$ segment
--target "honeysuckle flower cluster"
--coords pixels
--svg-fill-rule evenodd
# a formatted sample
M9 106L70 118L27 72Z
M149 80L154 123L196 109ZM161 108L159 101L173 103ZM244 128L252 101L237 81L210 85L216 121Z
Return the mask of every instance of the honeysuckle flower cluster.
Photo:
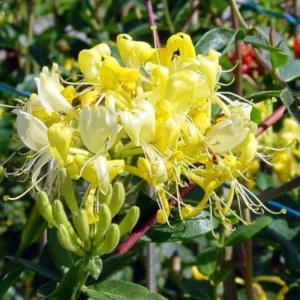
M210 49L207 55L197 55L190 37L182 32L171 36L163 48L154 48L147 43L133 40L128 34L119 34L116 44L121 60L114 57L108 44L102 43L90 49L81 51L77 62L82 73L82 80L71 84L60 77L58 65L54 63L50 70L45 66L36 81L37 92L13 111L17 116L17 131L22 142L30 151L23 167L15 171L12 175L30 174L32 184L26 192L32 190L49 195L49 204L44 194L40 206L48 209L41 212L51 225L59 227L61 236L69 234L69 240L83 239L77 245L77 253L90 247L91 241L85 241L82 233L75 237L70 223L58 221L54 212L61 202L50 202L63 200L73 215L79 215L91 226L102 222L99 213L106 201L100 201L110 193L115 182L120 182L127 176L135 176L155 189L155 199L158 205L157 222L162 223L169 222L171 213L170 202L176 203L182 219L194 217L207 207L225 224L229 223L228 214L241 215L239 211L231 208L233 201L242 201L255 213L261 213L264 206L248 189L239 183L238 177L243 177L257 153L258 143L255 137L256 125L250 121L251 105L234 95L231 100L226 92L221 93L219 80L222 70L219 64L220 53ZM196 206L187 205L180 196L180 189L194 182L204 190L204 196ZM77 180L84 180L88 186L83 199L76 199L73 187ZM225 183L231 185L227 197L221 197L215 191ZM21 196L6 199L19 199ZM219 113L213 115L213 109Z
M283 120L281 128L276 131L271 128L262 134L258 139L262 152L261 158L263 162L270 166L281 183L285 183L300 175L300 128L296 121L290 116ZM251 187L255 186L255 178L260 167L260 160L255 159L246 173L251 181L249 182ZM262 118L265 118L272 113L273 105L272 100L268 100L260 103L257 107Z

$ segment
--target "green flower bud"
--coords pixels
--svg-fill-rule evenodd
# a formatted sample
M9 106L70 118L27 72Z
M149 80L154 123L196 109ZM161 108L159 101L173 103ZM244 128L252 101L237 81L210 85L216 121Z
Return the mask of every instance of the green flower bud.
M46 193L44 192L38 192L36 195L36 200L37 208L42 217L50 224L54 226L57 226L57 224L53 216L52 206L51 205L48 197Z
M120 235L121 236L125 235L126 234L132 230L135 226L138 220L140 215L140 211L139 207L135 206L134 206L130 208L126 215L123 219L119 225Z
M53 214L55 220L58 225L64 225L68 231L71 236L75 239L77 238L77 236L74 230L72 225L69 221L65 212L65 210L61 201L60 200L56 200L52 202Z
M100 246L95 250L93 254L96 255L102 255L110 253L116 248L119 242L120 238L120 233L119 228L117 224L112 224L109 228L106 235L104 240Z
M90 247L90 230L88 220L88 216L86 210L82 209L77 212L79 213L74 213L73 219L73 223L78 234L82 241L83 241L86 248L87 249L91 248Z
M112 185L109 185L109 188L107 194L105 195L101 193L100 194L99 198L99 202L105 204L109 205L109 204L111 201L113 190Z
M57 235L58 240L62 247L72 252L73 252L79 256L83 256L85 255L84 251L79 248L77 244L71 237L68 230L65 225L61 224L58 228Z
M79 210L74 191L73 184L71 178L67 175L66 175L63 182L61 186L61 190L64 198L68 207L72 213L77 212Z
M5 176L5 170L3 166L0 166L0 184L2 182Z
M112 218L110 210L106 204L102 204L100 207L98 215L99 219L98 223L97 224L96 233L94 237L94 245L96 245L96 246L100 244L104 236L108 229L111 224L111 220Z
M125 192L123 184L120 182L116 182L113 187L113 190L111 202L110 201L109 208L111 212L113 218L120 210L124 203L125 199Z

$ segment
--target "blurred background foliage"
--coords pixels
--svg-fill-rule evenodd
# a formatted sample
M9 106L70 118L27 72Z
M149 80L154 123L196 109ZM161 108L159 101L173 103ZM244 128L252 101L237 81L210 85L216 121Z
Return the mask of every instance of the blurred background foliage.
M130 34L133 38L153 43L152 33L148 21L145 1L141 0L124 1L120 0L55 0L51 1L35 0L5 0L0 2L0 84L5 84L24 92L36 92L33 78L38 75L44 65L49 66L54 62L60 65L63 78L76 79L79 73L76 62L78 54L82 49L89 48L101 42L108 42L113 46L117 35L122 32ZM273 282L257 280L256 299L299 299L299 287L300 264L299 249L299 220L286 215L272 216L268 223L250 236L232 233L236 262L228 262L228 270L233 270L238 282L238 299L246 299L242 278L242 262L238 260L241 250L240 243L253 236L254 277L266 275L278 276L282 280L281 285ZM222 294L222 291L214 291L208 278L220 276L213 281L228 279L231 275L227 272L221 274L217 269L217 254L218 244L211 232L202 232L199 237L188 236L184 239L160 232L168 242L156 244L156 253L157 289L169 299L212 299L214 292ZM231 11L227 1L223 0L202 1L198 0L152 0L160 40L164 43L170 34L180 31L188 32L195 43L209 30L216 27L232 27ZM297 1L260 0L258 7L246 1L240 10L248 23L257 26L272 26L282 36L298 57L297 48L292 46L297 39L298 26L283 14L297 15ZM0 201L0 270L4 267L5 256L14 254L20 242L20 235L34 200L28 195L22 201L10 202ZM249 53L243 58L243 85L245 95L265 90L275 90L279 85L272 80L270 75L260 71L254 60ZM147 267L145 250L140 246L133 254L124 258L113 278L146 284ZM10 110L0 107L0 161L4 162L19 146L15 133L14 117ZM26 271L3 299L36 299L34 290L44 278L39 275L33 277L32 271ZM262 164L255 178L257 178L256 191L260 192L279 185L280 181L269 166ZM17 182L12 178L5 178L0 187L0 198L7 194L16 195L26 189L26 178L21 182ZM0 102L7 105L14 105L24 97L15 91L9 93L5 87L0 92ZM300 212L299 194L295 194L283 196L276 200ZM224 69L230 69L235 65L234 50L230 48L231 54L222 56L221 64ZM37 243L26 249L23 257L30 260L38 257L41 248ZM23 157L16 154L6 165L6 169L12 169L22 163ZM159 242L159 233L154 235L150 232L140 243L151 240ZM222 82L230 82L234 75L230 72L223 75ZM278 294L286 285L291 289L283 298ZM260 111L256 111L253 117L259 123L261 119ZM299 81L295 80L290 85L297 91ZM226 88L230 91L234 88L234 84ZM199 194L195 193L191 198L199 198ZM280 130L282 122L274 128ZM265 298L260 295L262 286ZM276 108L279 103L270 103ZM196 264L198 269L193 268Z

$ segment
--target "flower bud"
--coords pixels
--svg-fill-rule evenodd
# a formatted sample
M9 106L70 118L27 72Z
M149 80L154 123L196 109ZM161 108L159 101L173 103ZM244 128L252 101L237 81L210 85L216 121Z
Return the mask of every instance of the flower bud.
M94 209L95 193L96 189L94 188L90 188L90 189L85 200L85 208L87 212L88 218L88 220L89 224L93 224L97 222L98 222L98 217L99 216L95 215Z
M36 195L36 202L39 213L43 216L44 219L52 225L55 226L57 226L57 224L53 216L52 207L50 203L49 199L46 193L44 192L38 192Z
M98 215L99 219L98 223L97 224L96 233L94 237L94 245L99 245L103 237L107 231L107 230L111 224L111 218L112 220L111 212L109 208L106 204L102 204L100 207Z
M72 252L73 252L79 256L84 256L85 254L83 250L81 250L71 237L65 225L61 224L58 228L57 235L58 240L62 247Z
M102 193L100 193L99 197L99 201L100 203L109 205L110 201L111 202L113 190L112 185L110 185L108 191L106 195Z
M120 210L124 203L125 199L125 190L123 184L120 182L115 182L113 188L112 198L110 203L109 206L110 212L111 210L112 217L116 215Z
M64 198L68 207L72 213L77 212L79 208L77 203L76 198L74 191L73 184L71 178L67 175L68 176L64 176L64 180L62 184L61 185L61 190Z
M138 220L140 215L140 211L139 207L135 206L134 206L130 208L127 214L124 218L119 225L120 235L121 236L125 235L126 234L132 230L135 226Z
M54 123L54 124L50 126L47 132L48 138L49 147L52 154L55 159L59 162L60 166L65 166L67 161L67 158L71 141L72 137L72 132L71 128L67 127L62 123Z
M90 247L90 230L88 220L88 216L86 210L82 209L78 211L80 212L74 214L73 219L73 223L78 234L81 239L88 250Z
M99 247L95 250L94 255L100 255L107 254L111 252L115 249L119 242L120 238L120 233L119 228L117 224L112 224L109 228L106 235L104 240L100 247Z
M66 229L67 229L69 233L73 238L77 238L77 236L74 230L72 225L69 221L65 212L62 202L60 200L56 200L52 202L53 216L55 220L58 225L64 225Z
M3 166L0 166L0 184L2 182L5 176L5 170Z

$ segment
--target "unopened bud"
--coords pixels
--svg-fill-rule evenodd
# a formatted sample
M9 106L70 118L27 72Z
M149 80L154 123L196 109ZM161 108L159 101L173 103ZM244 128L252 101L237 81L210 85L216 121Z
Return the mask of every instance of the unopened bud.
M112 197L113 190L112 185L110 185L108 191L106 195L105 195L102 193L100 193L99 200L99 202L105 204L109 205L111 201Z
M111 212L112 216L115 216L120 210L124 203L125 199L125 192L123 184L120 182L116 182L113 187L112 198L110 204L109 203L109 208Z
M99 219L99 220L97 224L96 233L94 239L94 245L99 245L101 241L108 229L111 224L111 220L112 218L111 213L109 208L106 204L102 204L100 207L98 215Z
M119 228L117 224L112 224L109 228L105 237L105 238L100 247L99 247L95 250L94 255L102 255L110 253L115 249L119 242L120 238L120 233Z
M90 230L89 226L87 213L86 210L82 209L78 211L80 212L74 214L73 219L73 223L79 236L84 243L84 244L88 250L90 247Z
M167 217L165 212L161 209L160 209L157 211L156 218L157 223L161 224L165 224L167 221Z
M0 166L0 184L2 182L5 176L5 170L3 166Z
M95 203L95 195L96 189L91 187L88 193L84 203L85 203L85 208L87 212L88 218L89 225L90 224L92 224L97 223L98 219L98 217L99 216L95 215L94 201Z
M139 207L135 206L134 206L130 208L127 214L124 218L119 225L120 235L121 236L125 235L126 234L132 230L135 226L138 220L140 215L140 211Z
M73 252L79 256L84 256L85 254L83 250L81 250L71 237L65 225L61 224L58 228L57 235L58 240L62 247L69 251Z
M64 225L65 227L68 231L70 235L74 238L78 237L77 236L74 230L72 225L69 221L66 214L65 210L61 201L59 200L54 200L52 204L53 212L53 216L55 220L58 225Z
M51 205L48 197L46 193L44 192L38 192L36 195L36 200L37 208L42 217L50 224L54 226L58 226L57 225L53 216L52 206Z

